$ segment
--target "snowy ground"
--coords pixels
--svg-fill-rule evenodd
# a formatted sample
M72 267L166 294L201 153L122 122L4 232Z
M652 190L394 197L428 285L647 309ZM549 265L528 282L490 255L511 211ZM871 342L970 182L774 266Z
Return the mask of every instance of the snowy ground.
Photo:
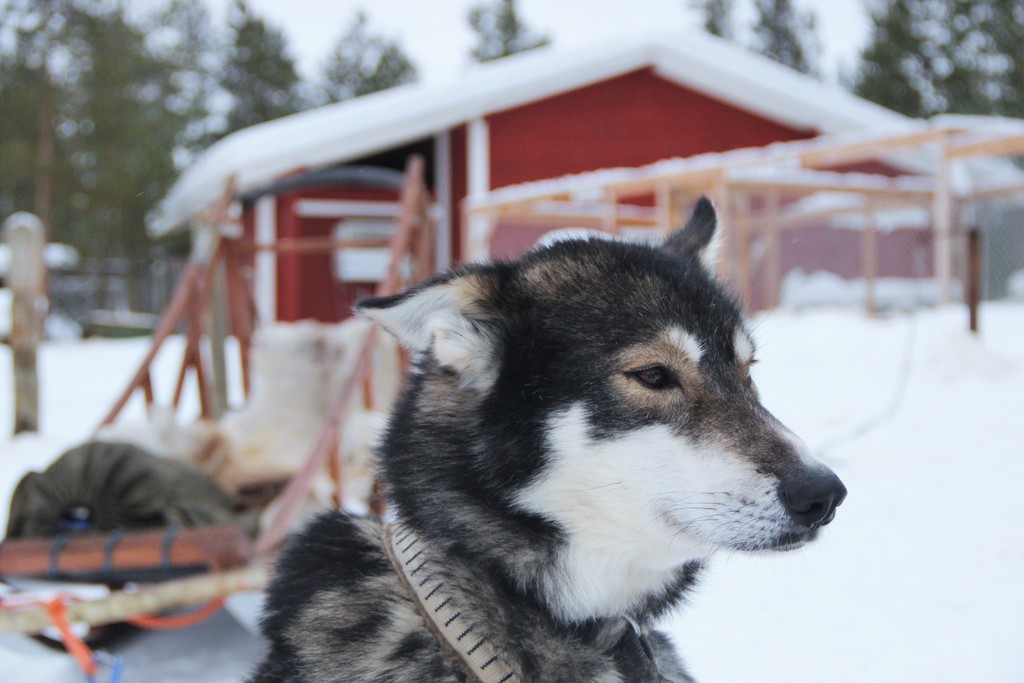
M803 550L788 554L722 555L715 558L690 606L667 622L700 683L834 682L1021 683L1024 675L1024 510L1019 503L1024 457L1024 304L994 303L983 308L981 337L970 337L962 308L933 309L872 320L851 309L771 313L755 320L761 351L755 375L766 405L822 455L846 482L851 494L821 541ZM0 441L0 508L25 469L40 467L89 434L145 350L137 341L52 342L41 350L42 435ZM225 613L210 622L185 632L135 635L114 648L126 656L125 683L223 683L240 680L262 646ZM69 659L16 636L0 637L0 681L63 683L83 680ZM11 409L9 348L0 346L0 434L9 434ZM156 373L166 390L176 360L171 352Z

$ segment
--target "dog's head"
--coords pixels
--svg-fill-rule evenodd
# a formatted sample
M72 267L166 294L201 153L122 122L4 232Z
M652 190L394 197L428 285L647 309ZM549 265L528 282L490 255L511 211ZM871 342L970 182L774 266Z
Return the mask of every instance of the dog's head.
M530 252L516 262L465 267L436 278L404 294L365 301L358 308L423 357L413 381L415 400L405 408L404 420L430 427L437 446L469 454L449 474L490 504L553 523L564 537L562 568L585 563L601 581L602 565L627 556L636 582L672 570L722 547L745 550L790 549L812 540L847 494L833 472L812 458L804 444L762 406L750 373L757 352L740 310L715 279L712 267L717 218L710 202L702 198L687 225L658 248L597 239L559 242ZM404 432L407 441L424 439L422 433Z

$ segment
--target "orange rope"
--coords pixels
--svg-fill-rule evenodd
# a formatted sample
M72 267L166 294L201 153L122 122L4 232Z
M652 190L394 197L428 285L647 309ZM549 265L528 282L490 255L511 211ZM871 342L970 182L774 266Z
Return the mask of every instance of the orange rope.
M225 600L223 597L212 600L205 605L190 613L166 616L140 615L127 619L127 622L135 626L151 630L169 630L185 628L198 624L208 619L218 612L224 605Z
M58 596L45 603L45 608L55 626L60 633L64 645L69 654L71 654L82 669L89 676L94 676L98 670L92 651L84 641L73 633L66 619L66 606L63 596Z

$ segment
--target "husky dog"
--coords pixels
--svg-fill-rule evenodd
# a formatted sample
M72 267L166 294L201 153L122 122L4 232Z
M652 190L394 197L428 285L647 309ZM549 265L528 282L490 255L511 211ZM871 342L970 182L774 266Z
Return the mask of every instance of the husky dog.
M531 251L515 262L462 266L399 295L365 300L357 308L417 354L379 450L380 465L395 523L330 512L310 525L284 549L268 595L263 627L271 648L252 680L258 683L411 682L691 681L667 637L651 626L691 589L703 564L717 549L790 550L811 541L832 519L847 490L833 472L811 458L805 445L762 406L749 373L756 350L739 308L717 282L710 268L717 220L712 204L702 197L687 225L658 247L596 239L563 241Z

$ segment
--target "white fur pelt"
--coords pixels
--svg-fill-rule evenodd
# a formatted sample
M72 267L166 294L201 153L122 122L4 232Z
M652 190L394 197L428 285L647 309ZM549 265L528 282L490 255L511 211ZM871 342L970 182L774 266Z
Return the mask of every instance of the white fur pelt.
M252 352L253 390L248 403L243 409L227 414L220 425L232 444L231 456L217 477L230 491L290 476L301 468L319 436L331 409L340 396L344 384L354 371L362 343L371 326L366 320L351 319L340 324L330 325L310 321L266 326L256 335ZM366 500L371 476L371 452L384 419L379 415L387 412L397 393L400 371L396 346L389 338L378 334L372 360L371 389L374 404L372 410L366 410L364 388L361 383L341 434L342 466L347 488L356 496L355 500Z
M154 407L150 415L145 420L128 420L100 427L93 440L110 443L128 443L154 455L193 463L211 475L225 465L231 450L231 443L216 422L202 419L186 423L179 422L172 410L166 407Z
M145 422L127 422L106 427L97 434L97 440L129 442L159 456L192 462L211 474L223 488L230 492L287 479L302 468L349 376L354 372L362 343L373 323L355 317L337 325L307 321L273 324L261 328L254 338L251 356L253 388L247 404L239 410L229 411L219 423L202 420L186 423L176 421L173 411L158 408ZM372 360L369 399L361 382L348 414L343 418L340 443L345 505L358 509L368 504L372 485L372 451L399 386L401 369L396 343L387 335L377 335ZM331 504L333 484L326 470L315 476L306 505L311 511Z

